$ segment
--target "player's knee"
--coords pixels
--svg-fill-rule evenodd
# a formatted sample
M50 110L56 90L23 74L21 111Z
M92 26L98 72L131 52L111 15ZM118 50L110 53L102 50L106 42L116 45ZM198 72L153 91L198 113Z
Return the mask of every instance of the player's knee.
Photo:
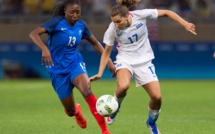
M162 101L162 97L160 95L156 95L152 97L152 99L157 105L161 105Z
M92 91L90 87L84 87L86 88L79 89L79 90L84 98L88 98L92 93Z
M92 91L90 90L86 90L88 91L84 91L82 94L84 98L88 98L92 93Z
M130 85L125 83L118 83L118 89L119 89L123 91L124 91L128 90Z

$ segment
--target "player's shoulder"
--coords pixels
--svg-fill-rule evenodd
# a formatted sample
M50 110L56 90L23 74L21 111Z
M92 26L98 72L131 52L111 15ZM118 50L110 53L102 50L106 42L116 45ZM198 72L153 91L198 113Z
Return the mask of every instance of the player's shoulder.
M116 27L114 23L112 22L110 23L108 28L111 29L115 29Z
M144 9L140 10L136 10L128 12L132 15L130 16L134 16L132 17L139 19L143 20L141 19L147 20L152 19L156 19L158 17L158 13L157 9Z
M53 31L53 28L54 30L61 21L62 20L64 19L64 16L55 16L51 18L45 22L40 25L50 32Z
M137 15L144 13L148 13L157 11L157 9L149 9L145 8L147 9L141 9L137 10L129 11L130 14Z

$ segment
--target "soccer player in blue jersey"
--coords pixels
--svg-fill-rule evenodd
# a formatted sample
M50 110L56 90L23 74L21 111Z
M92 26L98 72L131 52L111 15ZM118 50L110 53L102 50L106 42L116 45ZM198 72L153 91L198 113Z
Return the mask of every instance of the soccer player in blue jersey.
M97 74L91 77L90 76L90 81L94 81L100 79L103 73L114 45L115 40L117 41L117 45L116 45L118 52L115 63L116 63L117 84L114 95L119 104L119 109L127 93L128 88L129 90L131 78L134 78L136 82L136 87L142 86L148 94L150 98L148 109L148 118L146 122L147 126L150 128L151 134L161 134L156 124L158 118L161 110L162 96L158 78L155 71L155 68L152 62L154 58L154 54L150 44L149 37L148 39L147 21L160 18L166 16L171 19L178 23L185 28L185 30L189 32L194 35L198 35L195 31L195 25L185 20L172 11L168 10L150 9L146 9L130 11L129 10L131 7L136 5L141 0L116 0L118 5L114 6L110 12L112 21L109 26L104 35L104 39L103 41L106 45L106 46L101 58L99 70ZM110 116L111 117L106 117L106 122L109 124L113 124L117 114L117 112Z
M63 2L56 5L54 12L54 17L42 24L37 28L32 31L29 35L32 40L42 51L42 62L46 67L50 75L50 78L52 82L52 85L60 100L65 110L65 113L70 117L74 116L78 125L82 128L87 128L87 122L82 114L81 110L81 106L75 102L73 94L73 88L76 87L80 92L86 101L102 132L102 134L111 134L107 128L104 118L97 113L96 108L96 103L97 99L94 95L91 90L90 84L88 80L87 70L86 70L82 55L79 52L77 48L81 41L81 40L86 39L94 48L100 55L104 51L102 46L93 35L84 21L79 19L81 12L81 5L80 0L68 0ZM48 33L48 41L46 46L40 38L40 34ZM109 69L114 75L115 71L115 68L110 58L108 64Z

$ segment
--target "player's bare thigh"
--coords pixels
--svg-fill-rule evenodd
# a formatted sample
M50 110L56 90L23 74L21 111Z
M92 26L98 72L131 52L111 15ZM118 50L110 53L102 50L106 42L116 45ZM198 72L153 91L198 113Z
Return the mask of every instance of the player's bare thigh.
M161 98L161 91L160 86L158 81L154 81L150 82L142 86L146 91L152 99L156 99Z
M125 93L122 93L126 91L125 90L129 89L130 83L132 76L132 75L129 70L125 68L122 68L118 70L117 73L117 83L118 81L117 86L116 93L117 97L122 98L120 97L124 97Z
M89 97L92 93L91 89L90 84L88 81L88 76L87 75L83 73L83 74L78 75L73 81L73 85L79 90L84 98L85 98Z

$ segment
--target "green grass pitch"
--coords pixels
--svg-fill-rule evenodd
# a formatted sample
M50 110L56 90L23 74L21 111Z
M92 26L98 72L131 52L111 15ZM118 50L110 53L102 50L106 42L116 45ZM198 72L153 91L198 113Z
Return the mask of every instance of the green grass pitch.
M77 89L74 89L74 92L76 101L82 105L82 110L88 121L88 125L86 129L82 129L78 127L74 119L67 117L64 113L63 108L54 91L49 80L0 80L0 134L101 134L99 128L89 110L87 105ZM160 116L157 122L157 124L162 134L215 134L215 80L161 80L160 82L163 98L162 108ZM132 80L128 94L123 103L119 113L113 125L109 125L108 127L112 134L151 134L145 123L148 115L148 110L147 110L149 98L143 88L135 88L135 84ZM95 95L98 97L104 94L113 94L115 88L116 82L115 80L100 80L90 84Z

